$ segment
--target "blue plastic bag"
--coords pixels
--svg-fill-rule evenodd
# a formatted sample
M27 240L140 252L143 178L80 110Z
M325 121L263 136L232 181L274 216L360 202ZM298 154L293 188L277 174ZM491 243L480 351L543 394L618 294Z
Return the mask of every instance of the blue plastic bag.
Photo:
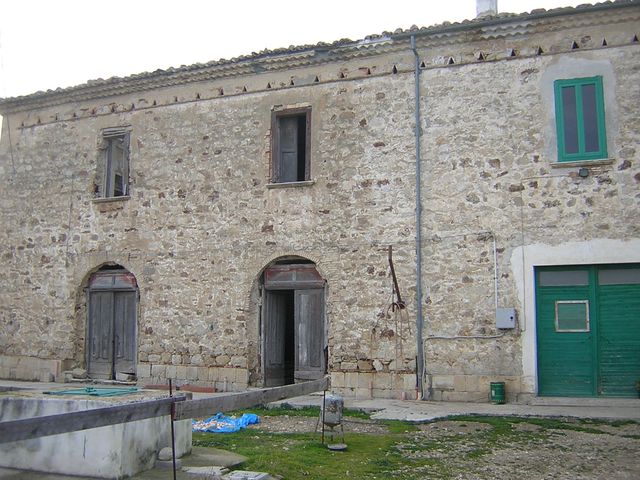
M240 429L245 428L249 425L259 423L259 418L257 415L250 413L246 413L238 418L227 416L219 413L214 416L207 419L198 421L194 420L192 422L193 431L216 433L231 433L239 431Z

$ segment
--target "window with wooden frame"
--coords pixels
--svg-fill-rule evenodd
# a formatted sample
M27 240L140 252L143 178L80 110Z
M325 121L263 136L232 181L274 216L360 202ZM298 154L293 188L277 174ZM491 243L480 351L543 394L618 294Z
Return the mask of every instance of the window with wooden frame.
M272 111L271 183L285 183L310 181L310 137L311 107L300 108Z
M98 173L96 185L96 196L100 198L105 198L124 197L129 195L129 132L122 128L110 128L102 131L101 147L102 157L99 161L98 168Z
M558 162L565 162L602 159L607 158L607 150L602 76L596 76L585 78L555 80L554 85L558 156Z
M589 304L588 300L571 300L567 301L555 301L555 332L590 332L589 309Z

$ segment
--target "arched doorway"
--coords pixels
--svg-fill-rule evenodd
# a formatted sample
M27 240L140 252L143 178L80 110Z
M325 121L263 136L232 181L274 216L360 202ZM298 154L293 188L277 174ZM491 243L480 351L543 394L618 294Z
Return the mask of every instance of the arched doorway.
M263 272L264 299L262 313L261 332L263 361L264 386L274 386L291 384L296 382L321 378L326 372L325 294L325 281L317 271L314 264L306 260L298 258L276 262L270 266Z
M134 275L118 265L110 265L102 268L90 276L88 287L88 309L86 345L87 369L89 376L96 379L114 379L118 377L135 377L135 371L137 348L137 323L136 318L138 293L136 280Z

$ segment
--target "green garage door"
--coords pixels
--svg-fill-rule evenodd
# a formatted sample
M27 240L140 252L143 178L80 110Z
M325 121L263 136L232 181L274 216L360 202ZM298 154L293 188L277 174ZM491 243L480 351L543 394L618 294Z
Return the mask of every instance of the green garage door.
M628 265L583 266L567 267L542 267L536 269L537 350L538 370L538 391L540 395L553 396L636 396L635 383L640 377L640 264Z

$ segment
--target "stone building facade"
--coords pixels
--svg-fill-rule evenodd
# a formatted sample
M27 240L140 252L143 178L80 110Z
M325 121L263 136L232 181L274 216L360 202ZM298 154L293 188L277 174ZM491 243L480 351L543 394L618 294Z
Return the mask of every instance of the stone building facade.
M294 382L330 373L333 389L352 396L487 401L490 382L505 381L508 400L524 401L532 395L629 395L640 372L639 267L640 263L639 146L640 3L619 1L575 8L486 16L470 21L372 36L364 39L265 52L236 59L92 82L76 87L1 100L0 201L3 228L0 232L0 378L63 381L64 372L80 366L96 378L136 378L140 384L174 381L232 390ZM608 336L607 297L625 305L624 330ZM573 344L585 341L593 355L588 371L563 367L585 354ZM624 359L613 384L606 356ZM581 378L581 389L574 390L569 379ZM610 340L615 346L613 355L601 345ZM558 287L578 289L561 297Z

